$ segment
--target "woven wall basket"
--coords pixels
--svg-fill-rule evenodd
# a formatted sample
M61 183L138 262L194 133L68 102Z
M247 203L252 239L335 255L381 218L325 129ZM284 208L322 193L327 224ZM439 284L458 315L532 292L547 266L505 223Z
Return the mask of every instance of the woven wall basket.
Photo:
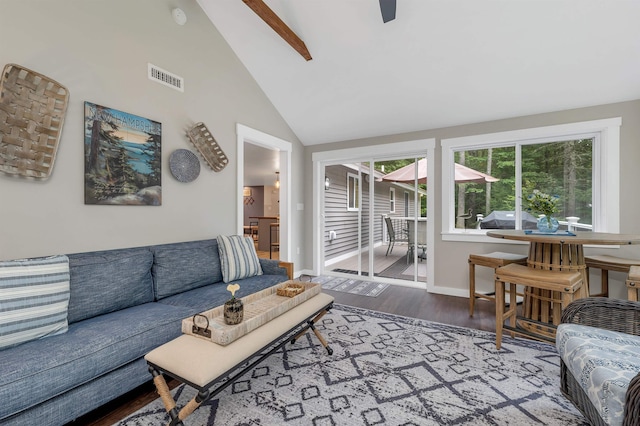
M59 142L69 98L69 91L57 82L41 74L15 64L7 64L4 68L0 82L0 173L46 180L51 174Z
M199 122L187 132L188 137L205 160L208 165L216 172L222 171L228 163L228 159L227 157L218 144L211 133L203 123Z

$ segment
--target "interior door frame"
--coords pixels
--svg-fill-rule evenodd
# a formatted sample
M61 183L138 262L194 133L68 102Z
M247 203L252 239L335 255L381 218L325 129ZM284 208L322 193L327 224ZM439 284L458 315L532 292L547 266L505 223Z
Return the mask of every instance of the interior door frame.
M237 235L243 235L244 215L244 208L242 195L244 184L244 142L260 146L267 149L279 151L280 169L280 212L280 248L279 259L283 261L291 261L291 249L292 245L291 236L291 169L292 143L236 122L237 148L237 176L236 187Z
M394 143L317 152L312 153L313 187L313 220L312 224L313 232L313 274L318 275L323 271L325 259L323 245L324 216L323 212L324 200L324 171L326 165L344 162L352 162L381 161L390 157L396 158L403 157L427 157L427 181L430 182L427 192L427 205L436 208L435 197L435 138L430 138ZM434 287L435 278L434 267L434 255L427 256L427 280L426 287L427 292ZM435 253L434 246L435 219L427 220L427 247L428 253ZM407 286L416 287L415 282L405 281ZM418 281L418 288L426 288Z

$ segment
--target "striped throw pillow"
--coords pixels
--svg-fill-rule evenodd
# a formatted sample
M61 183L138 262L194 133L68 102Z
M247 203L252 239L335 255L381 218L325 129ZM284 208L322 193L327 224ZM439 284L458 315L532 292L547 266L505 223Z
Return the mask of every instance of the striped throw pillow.
M14 260L0 262L0 349L5 348L36 339L63 333L68 330L67 313L70 294L70 285L69 262L67 256L60 255L43 258Z
M252 238L240 236L219 236L217 237L223 280L226 283L235 280L241 279L258 275L262 275L262 270L254 245Z

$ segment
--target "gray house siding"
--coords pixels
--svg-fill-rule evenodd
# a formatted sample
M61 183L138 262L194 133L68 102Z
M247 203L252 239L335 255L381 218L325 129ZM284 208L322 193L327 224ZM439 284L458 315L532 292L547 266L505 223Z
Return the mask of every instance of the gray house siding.
M363 249L368 247L369 233L368 219L369 215L369 186L366 181L364 172L362 176L362 199L360 203L360 211L348 211L347 204L347 177L349 173L357 175L357 169L344 165L335 165L325 167L325 176L329 178L330 184L329 188L324 191L325 199L324 212L325 216L324 243L325 250L324 254L327 261L348 253L355 253L358 249L358 219L361 213L363 218L361 240ZM383 216L400 217L405 216L404 203L404 193L407 189L391 182L380 182L376 181L374 187L374 242L377 244L387 240ZM396 187L396 208L394 213L390 212L389 192L391 187ZM410 208L413 209L413 192L410 192ZM336 233L336 237L331 242L330 235L331 230Z

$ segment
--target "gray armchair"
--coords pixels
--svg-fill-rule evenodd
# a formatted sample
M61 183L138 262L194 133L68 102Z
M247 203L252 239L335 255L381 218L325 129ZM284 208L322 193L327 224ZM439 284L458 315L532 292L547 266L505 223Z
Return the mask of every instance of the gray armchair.
M632 301L591 297L577 300L571 303L562 313L561 324L579 324L631 335L640 336L640 303ZM592 425L603 425L608 424L601 416L589 397L565 362L564 356L561 351L561 391L583 414ZM623 426L640 425L640 369L631 380L624 396L624 413L622 421ZM617 361L618 355L612 350L612 358ZM602 364L602 358L598 358L595 363ZM559 339L557 343L560 351L561 344ZM610 348L610 344L606 344L606 348ZM558 333L558 339L560 334L560 327Z

